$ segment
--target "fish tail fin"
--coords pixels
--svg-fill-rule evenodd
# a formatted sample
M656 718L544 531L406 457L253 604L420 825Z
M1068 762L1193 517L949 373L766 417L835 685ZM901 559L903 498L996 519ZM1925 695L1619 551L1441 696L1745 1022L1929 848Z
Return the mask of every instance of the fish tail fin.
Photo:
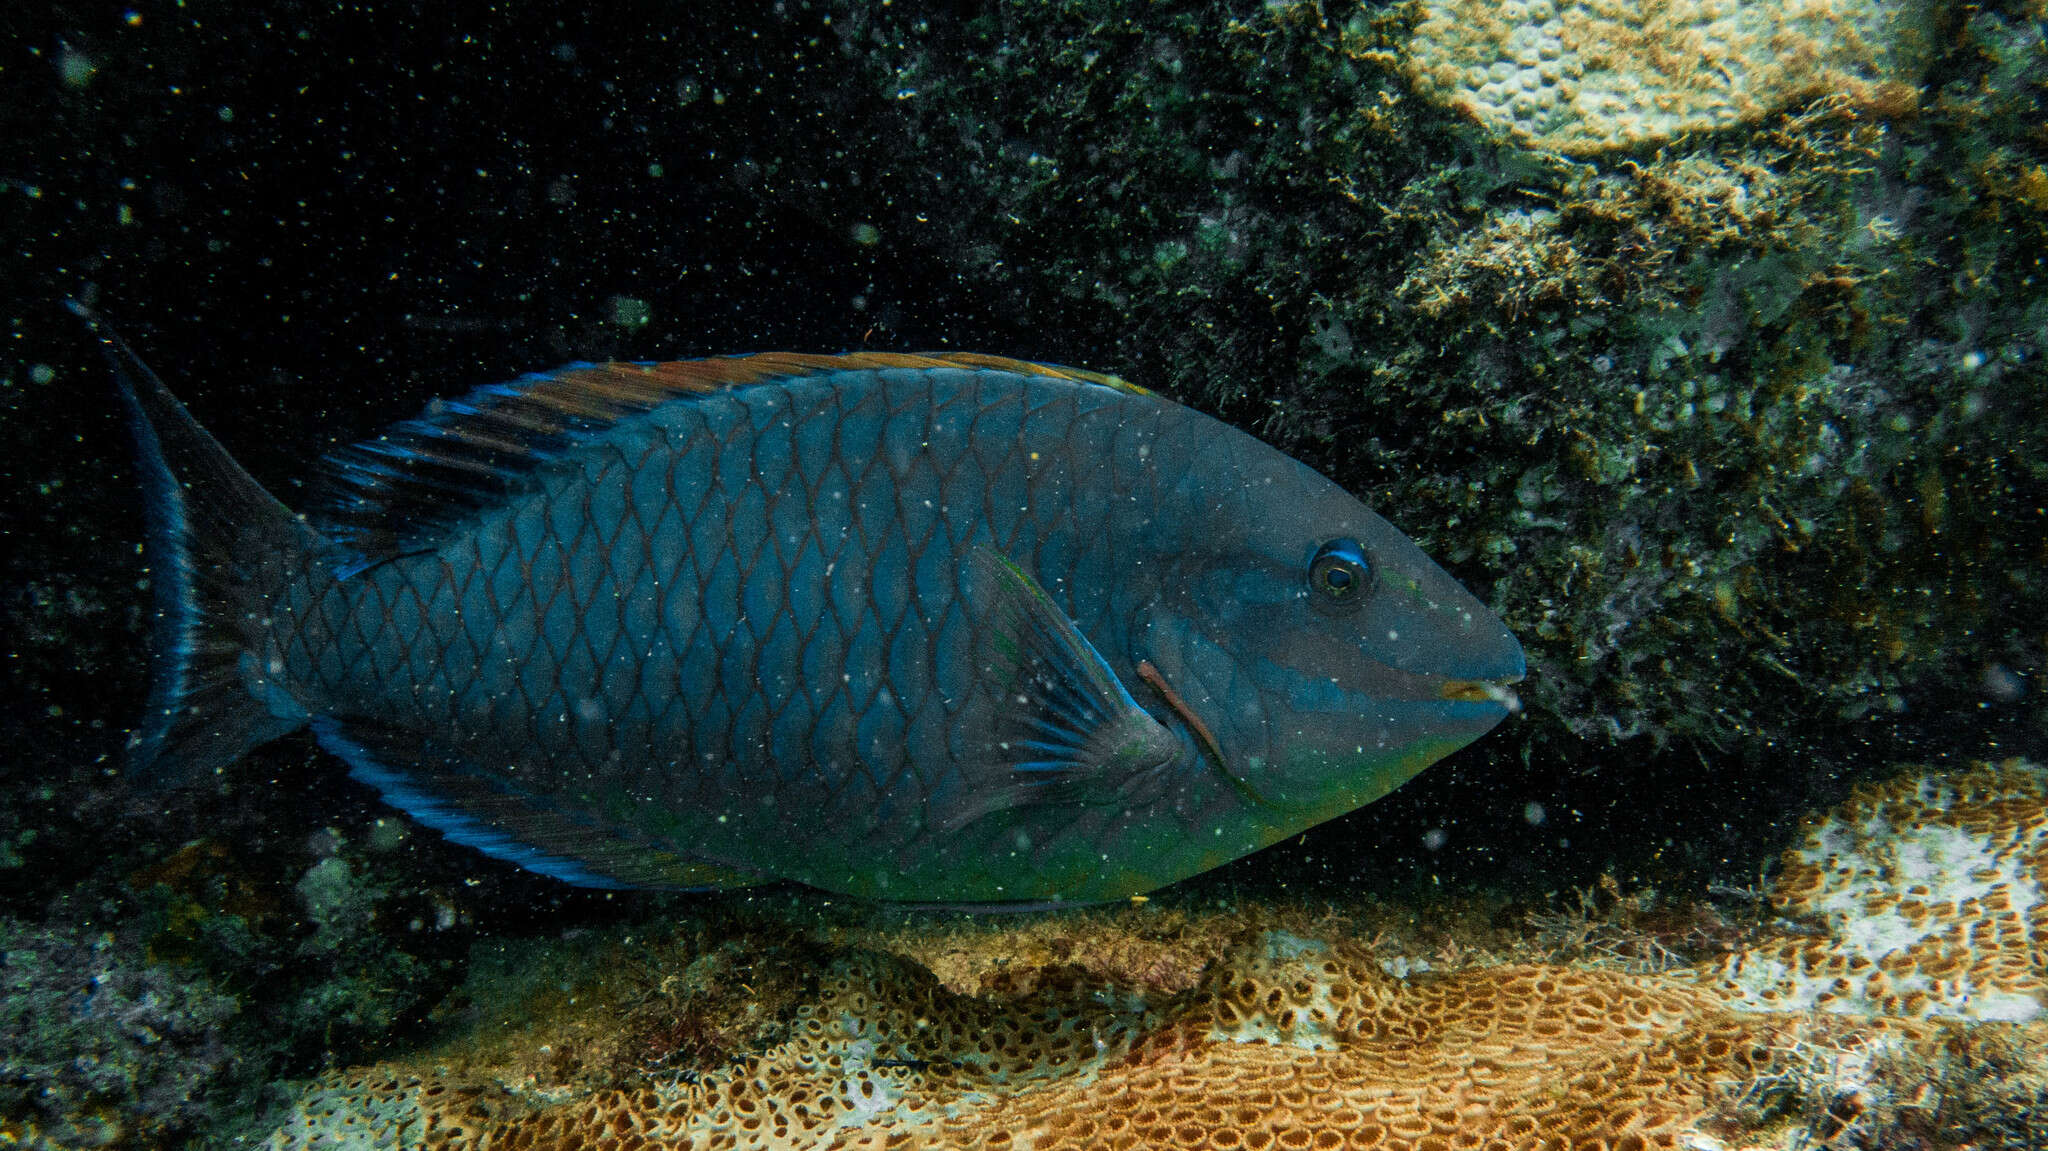
M274 599L293 575L316 561L321 539L235 462L116 333L88 308L69 304L99 338L129 420L146 507L145 555L155 596L150 689L146 710L128 745L128 774L145 785L161 787L195 782L226 767L252 748L306 724L309 716L265 655Z

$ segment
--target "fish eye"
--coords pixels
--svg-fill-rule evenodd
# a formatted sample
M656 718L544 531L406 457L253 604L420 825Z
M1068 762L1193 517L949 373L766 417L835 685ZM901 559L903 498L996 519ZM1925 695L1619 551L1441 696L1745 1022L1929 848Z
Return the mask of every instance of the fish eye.
M1372 583L1372 568L1361 544L1353 538L1338 538L1326 542L1317 550L1308 568L1308 585L1319 601L1330 606L1354 606L1363 600Z

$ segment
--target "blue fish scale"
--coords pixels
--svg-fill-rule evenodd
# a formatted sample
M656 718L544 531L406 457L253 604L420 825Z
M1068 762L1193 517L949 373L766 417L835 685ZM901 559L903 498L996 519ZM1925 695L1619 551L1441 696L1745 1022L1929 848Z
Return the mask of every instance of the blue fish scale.
M1179 473L1162 458L1187 459L1205 436L1176 409L1111 389L969 369L843 372L677 401L621 425L540 470L530 489L434 549L296 591L305 622L286 649L293 676L314 685L317 706L352 722L437 733L471 774L566 810L589 807L689 856L745 863L764 833L777 838L773 872L844 888L847 870L907 856L936 835L928 802L986 785L988 684L968 658L981 629L959 583L967 548L987 542L1033 573L1129 681L1118 653L1142 591L1115 576ZM1057 818L1112 835L1117 814L1065 810ZM1183 793L1190 822L1216 788Z

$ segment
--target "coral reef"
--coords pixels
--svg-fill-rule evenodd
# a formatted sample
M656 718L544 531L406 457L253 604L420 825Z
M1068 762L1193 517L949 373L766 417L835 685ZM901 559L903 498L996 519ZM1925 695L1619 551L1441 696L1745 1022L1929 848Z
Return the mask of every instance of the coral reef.
M1185 907L1163 906L1142 916L1085 908L1066 915L1010 923L1002 919L970 919L926 926L913 932L876 927L835 935L834 944L899 955L931 973L948 990L957 994L1009 996L1032 991L1048 973L1077 975L1093 983L1154 999L1194 989L1206 970L1237 947L1245 931L1254 926L1310 933L1321 927L1306 915L1274 914L1266 908L1233 916L1192 913Z
M1622 60L1639 85L1587 119L1457 107L1464 80L1418 71L1426 52L1456 52L1437 3L1006 0L953 6L814 0L666 7L622 37L602 6L217 8L203 22L59 3L17 13L31 64L8 73L18 158L0 180L17 324L0 364L6 507L0 852L15 1000L49 1008L9 1023L14 1081L0 1139L136 1144L247 1129L268 1080L351 1063L294 1113L299 1135L457 1114L473 1143L597 1113L679 1130L754 1066L850 1109L848 1058L876 1089L1037 1124L1085 1107L1091 1122L1207 1121L1171 1084L1182 1066L1294 1077L1373 1063L1384 1049L1356 1032L1240 1044L1214 1024L1229 972L1295 967L1315 1008L1339 985L1448 1026L1431 997L1541 967L1588 995L1645 981L1768 1054L1685 1101L1696 1145L2038 1146L2044 1022L2024 1016L2044 968L2016 794L1979 782L1884 785L1796 850L1771 898L1687 905L1686 887L1748 866L1755 833L1877 762L1863 741L1920 737L1925 755L1953 754L1980 721L2035 740L2047 729L2048 439L2040 433L2048 327L2048 5L2032 0L1934 8L1934 39L1894 38L1914 6L1842 0L1866 38L1795 20L1846 87L1816 98L1762 65L1685 88L1654 61ZM432 835L380 848L372 802L298 744L268 749L199 802L128 798L118 753L141 696L146 600L127 455L92 352L48 301L97 293L167 374L210 382L184 397L268 481L303 476L303 458L459 387L566 360L794 347L967 346L1112 370L1255 431L1356 490L1488 597L1529 646L1526 718L1416 801L1470 820L1430 857L1371 811L1281 854L1291 891L1420 888L1413 907L1271 923L1237 892L1259 865L1136 909L1003 922L735 927L693 902L600 901L441 850ZM1044 1009L1117 1024L1118 1055L1081 1050L1076 1078L999 1084L979 1054L957 1070L920 1043L852 1036L857 994L1025 1036ZM1533 897L1453 926L1441 893L1473 875L1539 892L1615 873L1573 905ZM1935 855L1991 865L1915 893L1882 870ZM1289 1088L1242 1120L1283 1144L1333 1133L1279 1127ZM1729 0L1715 19L1771 21L1819 8ZM1657 97L1668 139L1600 119ZM643 951L646 918L670 915L692 929L664 951ZM365 93L399 93L416 115L364 118ZM790 1061L805 1042L842 1067L838 1079ZM1713 103L1739 120L1711 130L1676 114Z
M1917 105L1917 69L1925 63L1931 39L1931 5L1914 0L1829 3L1812 0L1559 0L1428 0L1405 59L1405 68L1420 93L1471 115L1486 126L1521 143L1578 156L1630 148L1751 122L1803 99L1828 94L1902 113Z
M645 943L632 961L602 947L575 970L540 963L546 974L412 1056L315 1080L269 1145L276 1151L402 1144L441 1148L615 1146L680 1147L1213 1147L1221 1149L1598 1145L1614 1149L1794 1145L1878 1146L1889 1131L1941 1132L1955 1143L2017 1131L2048 1081L2041 977L2048 933L2004 931L2012 907L2031 907L2018 873L2041 863L2048 818L2048 771L2013 761L1943 777L1912 773L1814 819L1769 897L1773 909L1826 922L1784 921L1727 959L1671 965L1662 974L1596 963L1535 962L1447 948L1440 971L1387 943L1332 929L1321 937L1266 925L1278 912L1174 913L1168 932L1190 940L1184 956L1208 955L1194 984L1178 991L1129 957L1164 954L1148 909L1043 918L1013 930L928 923L816 928L837 943L780 941L782 990L765 997L788 1022L724 1064L684 1070L647 1060L535 1059L573 1044L586 1057L617 1011L621 970L679 962L705 946L749 948L733 922L685 947ZM1962 890L1920 892L1929 916L1995 946L1974 972L1952 971L1954 951L1923 952L1881 885L1910 889L1934 866L1962 866ZM1819 978L1888 972L1894 988L1798 995L1759 987L1749 974L1784 953ZM980 994L960 994L902 954L942 955ZM1617 930L1654 931L1638 901L1618 893L1607 903ZM672 978L696 986L724 962L701 953ZM1046 933L1119 957L1102 966L1085 950L1050 953Z
M1269 932L1214 969L1197 991L1156 1004L1102 995L1091 983L1068 980L1016 998L988 1001L945 993L928 974L900 962L858 955L833 963L798 1016L794 1038L725 1072L629 1089L587 1091L446 1083L428 1075L382 1069L337 1075L314 1086L273 1148L329 1147L346 1138L442 1147L560 1145L601 1133L658 1146L1140 1146L1295 1147L1357 1145L1413 1148L1457 1136L1520 1138L1574 1131L1636 1146L1673 1146L1688 1120L1706 1109L1711 1083L1751 1078L1771 1061L1766 1029L1722 1010L1713 997L1671 982L1527 964L1397 981L1365 949Z
M443 892L419 890L399 877L395 855L409 837L400 819L372 816L358 839L329 826L278 857L253 856L211 837L195 840L126 877L135 914L128 923L151 956L183 964L237 989L273 1047L299 1060L328 1051L347 1051L384 1034L399 1020L445 990L453 969L450 954L466 944L470 933L454 900Z
M360 1057L404 1030L406 1017L439 1000L458 979L471 929L450 897L393 881L395 855L410 842L398 822L372 815L357 838L331 827L286 845L262 844L258 834L192 840L156 859L73 892L69 918L0 916L0 1139L35 1147L155 1147L211 1139L225 1146L275 1125L266 1113L283 1102L274 1078ZM137 863L142 845L121 842L102 854L102 868Z

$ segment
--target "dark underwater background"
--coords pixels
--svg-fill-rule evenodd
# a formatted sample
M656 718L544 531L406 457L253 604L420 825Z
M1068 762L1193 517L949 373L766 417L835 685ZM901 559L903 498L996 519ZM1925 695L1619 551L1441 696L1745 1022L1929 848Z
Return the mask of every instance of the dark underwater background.
M250 472L291 505L319 455L466 388L577 359L666 359L757 350L971 350L1111 371L1247 429L1326 472L1409 533L1508 620L1531 657L1523 713L1383 801L1158 896L1192 906L1256 898L1530 907L1600 882L1692 893L1754 884L1807 813L1902 765L2048 755L2048 438L2048 92L2038 3L1937 8L1904 104L1804 98L1747 126L1569 158L1541 155L1413 95L1397 61L1402 9L1325 3L1113 3L93 4L11 0L0 15L0 947L0 1131L133 1147L259 1135L287 1080L401 1050L468 971L475 944L704 916L869 914L793 890L707 897L579 892L412 830L302 736L257 751L201 796L137 796L123 784L120 751L144 692L147 611L136 478L97 349L62 301L99 308Z

